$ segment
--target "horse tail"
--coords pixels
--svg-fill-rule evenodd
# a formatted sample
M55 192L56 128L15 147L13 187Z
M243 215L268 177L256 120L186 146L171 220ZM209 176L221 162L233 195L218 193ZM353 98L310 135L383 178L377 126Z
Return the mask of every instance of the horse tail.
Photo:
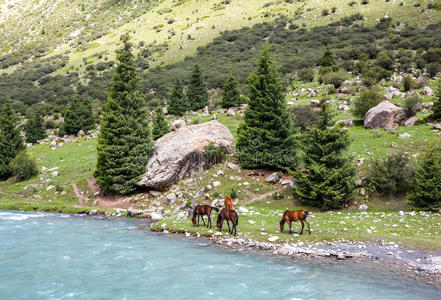
M217 207L211 206L211 209L214 210L219 213L219 209Z

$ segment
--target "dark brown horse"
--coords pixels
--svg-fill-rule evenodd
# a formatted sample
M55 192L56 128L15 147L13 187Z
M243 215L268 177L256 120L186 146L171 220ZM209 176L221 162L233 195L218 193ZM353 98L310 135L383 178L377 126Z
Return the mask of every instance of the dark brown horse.
M215 207L208 205L197 205L194 209L192 218L193 226L196 226L196 215L197 217L197 226L199 226L199 217L201 217L204 224L204 226L210 227L211 229L211 216L212 210L219 212L219 209ZM203 216L206 215L207 215L208 219L208 223L206 226Z
M308 211L301 210L297 210L291 211L288 210L284 212L282 219L280 222L280 229L281 233L284 229L284 225L286 221L287 222L289 226L290 230L289 233L292 234L292 222L296 222L300 220L302 227L300 234L300 236L303 232L305 222L307 225L309 234L311 234L309 222L307 221Z
M226 220L229 229L228 232L232 234L233 234L234 231L234 236L236 236L236 232L238 223L238 215L236 211L223 208L218 215L217 222L217 229L222 232L223 221ZM230 228L229 221L233 222L232 223L233 228Z

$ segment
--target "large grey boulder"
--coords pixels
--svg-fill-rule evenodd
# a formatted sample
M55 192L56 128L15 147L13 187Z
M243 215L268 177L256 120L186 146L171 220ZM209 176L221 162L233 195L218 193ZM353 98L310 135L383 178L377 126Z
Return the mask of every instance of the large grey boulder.
M381 103L374 107L369 110L364 117L364 126L371 129L380 128L395 128L404 120L406 116L403 108L397 106L386 100L381 102Z
M234 139L228 128L216 121L211 121L205 123L184 127L176 131L169 133L158 139L155 143L155 153L150 159L146 168L146 173L142 175L141 180L136 184L139 186L154 189L163 189L185 177L190 176L207 168L209 164L206 158L205 151L205 147L212 143L218 146L224 146L229 153L234 153Z

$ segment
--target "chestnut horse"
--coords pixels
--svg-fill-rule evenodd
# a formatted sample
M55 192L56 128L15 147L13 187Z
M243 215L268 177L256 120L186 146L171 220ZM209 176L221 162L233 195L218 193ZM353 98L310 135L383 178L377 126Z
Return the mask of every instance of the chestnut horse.
M211 229L211 216L212 210L219 212L219 209L215 207L208 205L197 205L194 209L192 218L193 226L196 226L196 215L197 217L197 226L199 226L199 217L201 217L203 222L204 222L204 226L210 227ZM206 215L207 215L208 219L208 223L206 226L203 216Z
M284 229L284 225L286 221L287 222L289 226L290 230L289 233L292 234L292 222L295 222L300 220L302 227L300 234L300 236L303 232L305 222L307 225L309 234L311 234L309 222L307 221L307 217L309 213L310 212L302 210L298 210L290 211L288 210L284 212L282 219L280 222L280 229L281 233Z
M234 210L229 210L225 208L223 208L218 215L217 222L217 229L222 232L223 221L226 220L229 229L228 232L232 234L234 230L234 236L236 236L236 231L238 223L238 215L236 211ZM229 221L231 221L234 228L230 228Z
M224 200L224 205L226 209L230 210L234 210L234 204L233 199L228 196L226 196Z

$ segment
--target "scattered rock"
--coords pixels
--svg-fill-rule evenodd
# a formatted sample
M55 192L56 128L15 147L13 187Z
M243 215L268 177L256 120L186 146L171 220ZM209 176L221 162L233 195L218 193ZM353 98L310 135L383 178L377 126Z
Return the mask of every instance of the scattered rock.
M81 131L78 131L77 136L79 138L85 136L85 134L83 130L79 130Z
M50 176L53 177L57 177L59 174L59 172L57 171L55 171L51 173Z
M384 101L379 104L368 111L364 117L364 127L372 129L378 128L395 127L404 120L405 116L404 109L397 106L388 101Z
M405 133L400 135L399 134L398 139L404 139L409 138L412 136L410 135L411 134Z
M363 204L359 206L359 210L364 211L366 211L368 208L369 207L365 204Z
M404 120L404 125L407 127L414 126L415 122L419 120L420 119L416 116L414 116L410 118L405 121Z
M163 107L162 110L162 111L164 115L168 115L168 111L167 107Z
M169 205L173 205L176 201L176 195L175 193L171 193L167 195L166 200L166 204Z
M90 210L88 214L91 215L95 215L99 212L97 211L99 210L94 209Z
M151 191L149 192L151 196L155 197L159 197L161 194L161 192L157 191Z
M219 181L214 181L213 183L213 187L216 188L222 185L221 184Z
M180 120L176 120L172 122L171 121L170 127L171 125L172 130L177 131L179 129L184 128L186 127L186 123L185 120L179 119Z
M137 215L142 214L142 212L138 210L132 208L128 208L130 209L127 209L127 214L132 217L136 216Z
M272 183L276 183L280 181L279 180L280 178L278 173L276 172L271 173L266 179L266 182Z
M248 213L249 211L247 208L243 207L239 207L238 210L239 212L244 213Z
M278 236L272 236L268 238L268 241L273 242L277 241L279 238Z
M437 123L433 125L432 128L434 129L441 130L441 123Z
M402 94L399 89L396 88L392 86L391 85L388 89L386 94L385 95L385 99L387 100L391 100L394 96L402 97Z
M422 94L428 96L434 96L434 93L430 87L426 86L425 85L422 89Z
M185 177L190 176L205 169L210 165L205 154L205 149L208 145L213 144L224 147L229 154L234 153L234 138L228 128L216 121L212 121L201 124L189 126L167 134L160 138L155 143L155 152L150 159L146 168L146 173L141 176L141 180L137 184L138 186L156 189L162 189L172 184Z
M239 165L233 163L229 163L227 164L228 168L236 170L239 169Z
M235 109L232 107L230 107L227 111L226 113L228 117L229 116L233 117L235 114Z
M150 214L152 220L155 221L160 220L162 217L162 215L158 213L154 212L152 212L151 215Z
M335 123L335 125L342 123L344 123L344 126L347 127L353 127L354 125L354 124L353 120L349 119L345 120L340 120Z

